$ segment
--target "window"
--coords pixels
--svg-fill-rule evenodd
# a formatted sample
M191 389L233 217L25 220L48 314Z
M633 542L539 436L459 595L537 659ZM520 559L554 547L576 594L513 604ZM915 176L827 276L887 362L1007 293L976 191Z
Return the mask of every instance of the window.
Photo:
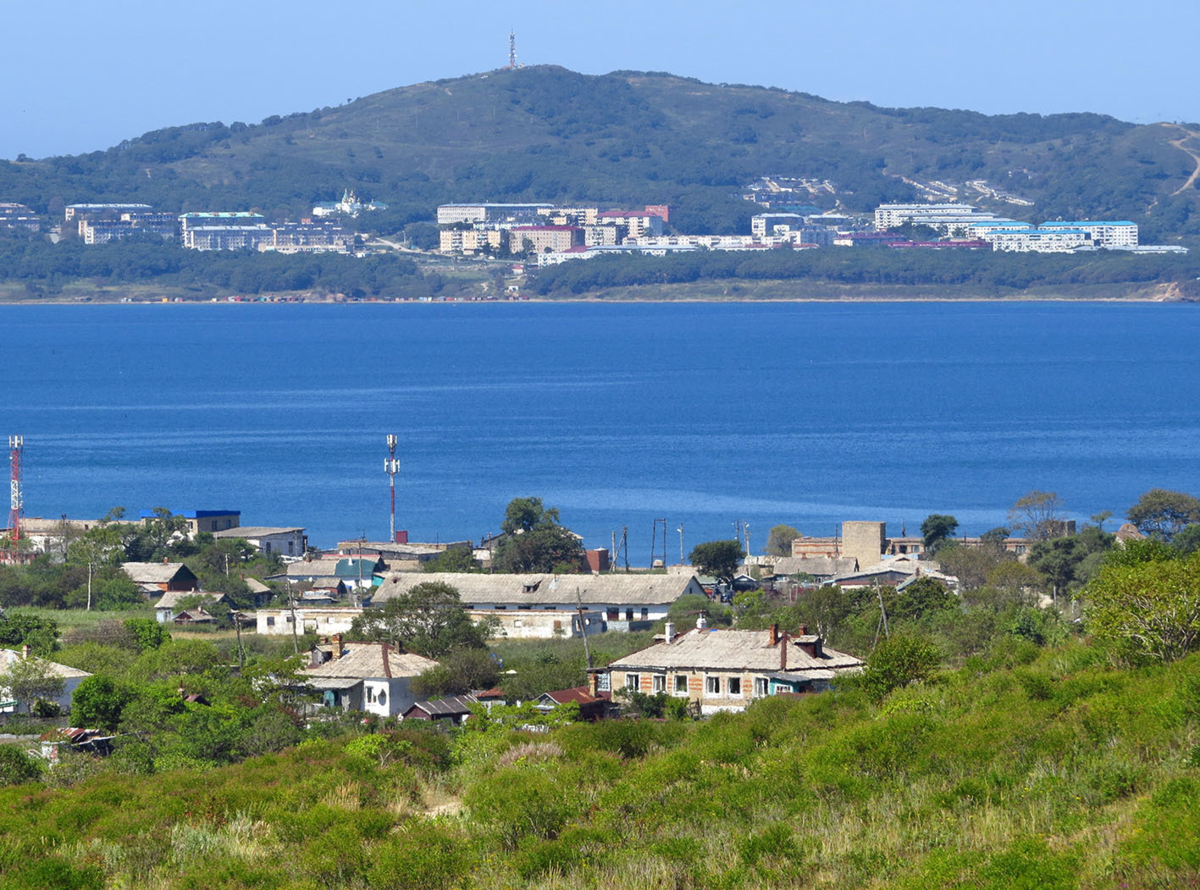
M689 679L687 675L681 674L677 674L674 678L674 692L677 694L686 694L689 690Z
M386 705L387 699L387 694L385 690L379 690L377 697L377 703L381 705Z
M719 677L715 676L708 676L706 679L706 693L710 695L720 695L721 691L721 682Z
M275 627L275 617L267 617L266 622L267 627Z
M597 675L597 691L601 691L606 692L611 690L611 676L607 673L601 673Z
M769 691L769 682L767 678L759 677L754 679L754 693L755 697L764 697L768 695Z
M654 694L665 692L666 686L666 679L665 675L652 675L652 691Z
M625 618L628 621L634 621L634 612L632 608L627 608Z
M375 699L374 698L374 694L375 692L374 687L367 686L366 691L367 703L373 703Z
M637 674L632 674L626 673L626 683L625 685L627 689L636 690L640 690L640 676Z
M741 677L730 677L727 681L728 694L731 696L741 696Z
M522 620L521 618L517 618L515 619L514 620L514 627L522 627L523 625Z

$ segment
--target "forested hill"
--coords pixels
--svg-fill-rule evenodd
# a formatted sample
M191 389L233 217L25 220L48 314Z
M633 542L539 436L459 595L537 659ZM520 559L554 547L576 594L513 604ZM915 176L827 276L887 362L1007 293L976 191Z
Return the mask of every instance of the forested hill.
M762 175L827 179L837 192L812 199L823 206L865 211L886 200L914 200L918 194L902 177L958 183L984 179L990 187L1036 202L1031 206L980 200L975 202L1009 216L1029 218L1127 218L1140 223L1148 241L1200 235L1200 194L1193 180L1200 127L1161 124L1137 126L1096 114L988 116L964 111L883 108L752 86L714 85L661 73L619 72L595 77L544 65L397 88L339 106L268 118L259 124L193 124L151 132L100 153L35 160L0 161L0 200L23 202L42 212L56 212L65 202L142 201L167 209L250 209L297 214L318 201L334 200L346 186L391 205L389 223L428 219L440 201L588 201L619 205L670 203L679 209L672 221L683 230L746 230L752 206L733 197L738 188Z

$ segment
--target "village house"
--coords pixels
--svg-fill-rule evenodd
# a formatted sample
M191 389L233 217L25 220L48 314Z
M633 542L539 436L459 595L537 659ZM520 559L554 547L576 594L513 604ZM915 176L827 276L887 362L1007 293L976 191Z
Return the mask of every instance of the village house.
M451 549L460 549L470 552L472 548L472 541L449 542L444 544L408 542L404 532L397 532L398 539L403 534L405 539L394 542L364 541L340 541L337 546L337 555L347 557L361 556L383 559L389 571L421 571L425 564Z
M661 693L685 699L702 714L743 710L754 700L777 694L806 694L826 690L838 676L861 672L863 663L859 658L825 647L822 636L808 634L804 626L796 637L780 631L776 625L767 630L708 629L702 617L694 630L676 636L673 625L668 622L663 641L615 661L605 667L589 670L589 693L600 698L611 699L623 690L637 691L650 695Z
M199 579L184 563L172 563L165 560L161 563L129 562L121 563L121 569L141 590L144 595L151 596L166 592L194 592L199 590Z
M31 660L45 669L47 674L63 681L62 693L51 699L63 713L70 711L74 692L81 682L92 675L90 673L33 656L28 646L23 646L21 651L9 649L0 649L0 676L7 674L13 667L23 661ZM29 713L29 702L17 702L12 696L10 689L0 687L0 713L8 714L21 713Z
M395 717L401 715L415 703L416 699L409 689L410 679L438 665L436 661L411 653L401 653L387 643L344 643L339 635L335 635L328 650L314 648L310 664L301 674L308 686L322 694L322 704L326 707L365 712L382 717Z
M239 527L211 532L217 540L243 539L255 549L266 555L274 554L285 557L303 557L307 548L307 538L304 527Z
M561 705L572 704L578 705L580 719L588 722L592 722L605 716L606 709L611 706L605 700L592 694L587 686L545 692L532 703L534 708L543 713L549 713Z
M655 622L665 619L671 605L683 596L691 594L703 595L704 591L694 575L627 574L577 575L440 573L433 577L408 573L390 574L374 593L373 603L379 605L420 583L435 580L446 583L458 591L464 607L473 619L496 618L507 636L518 638L548 638L561 635L577 636L608 631L649 629Z
M300 583L314 584L319 580L327 581L332 578L340 579L347 589L355 593L366 591L382 582L387 563L379 556L339 556L295 562L288 565L282 579L293 584Z
M212 612L219 607L226 611L232 608L232 603L224 593L187 591L168 591L154 605L156 616L159 623L171 623L185 610L180 608L180 602L189 602L187 611L191 613L192 622L196 621L198 612L208 616L208 620L213 620Z

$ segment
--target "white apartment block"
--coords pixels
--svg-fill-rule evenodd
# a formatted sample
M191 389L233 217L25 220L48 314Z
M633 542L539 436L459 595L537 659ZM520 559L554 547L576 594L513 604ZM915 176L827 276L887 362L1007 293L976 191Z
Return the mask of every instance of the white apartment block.
M481 229L444 229L439 234L439 252L446 254L474 254L486 248L499 251L507 241L507 231L496 229L485 230Z
M1053 231L1031 230L1025 231L992 233L983 240L991 241L994 251L1059 253L1072 252L1080 248L1093 247L1089 233L1079 229L1061 229Z
M1070 222L1044 222L1038 227L1040 231L1082 230L1090 235L1093 244L1098 247L1119 249L1138 246L1138 226L1130 221L1074 221Z
M993 218L991 214L984 213L970 205L951 203L931 204L885 204L878 207L875 213L875 228L880 231L892 229L910 222L917 224L931 224L926 220L936 217L977 220L987 218Z
M442 225L489 223L502 222L508 220L522 220L533 222L538 215L555 211L554 205L546 203L530 203L526 204L506 203L480 203L476 204L452 204L440 205L437 209L437 224Z

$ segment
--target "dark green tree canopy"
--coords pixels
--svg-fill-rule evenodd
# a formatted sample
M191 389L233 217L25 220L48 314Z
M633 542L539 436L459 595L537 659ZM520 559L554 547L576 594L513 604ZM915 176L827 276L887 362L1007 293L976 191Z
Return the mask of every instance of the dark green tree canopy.
M466 648L484 648L491 629L472 622L464 610L458 591L442 581L427 581L415 585L407 591L391 598L380 606L364 610L353 622L352 635L361 639L372 639L390 643L403 650L436 659L455 649Z
M922 522L920 529L926 550L935 551L940 543L954 534L959 524L955 516L943 514L931 514Z
M493 553L492 565L495 571L510 573L542 572L573 573L581 571L584 563L584 552L579 538L568 529L559 524L559 511L555 508L545 508L541 497L514 498L508 505L501 527L505 535Z
M710 575L723 582L731 582L736 575L737 570L744 557L741 543L735 540L720 540L697 544L689 554L689 561L701 574Z
M1200 499L1186 493L1157 488L1144 493L1128 511L1127 518L1138 527L1139 531L1149 536L1156 536L1168 541L1190 524L1200 523Z
M506 508L505 517L501 524L501 530L508 534L527 532L540 527L557 524L559 520L559 511L555 508L545 508L542 499L537 497L518 497L510 501Z

